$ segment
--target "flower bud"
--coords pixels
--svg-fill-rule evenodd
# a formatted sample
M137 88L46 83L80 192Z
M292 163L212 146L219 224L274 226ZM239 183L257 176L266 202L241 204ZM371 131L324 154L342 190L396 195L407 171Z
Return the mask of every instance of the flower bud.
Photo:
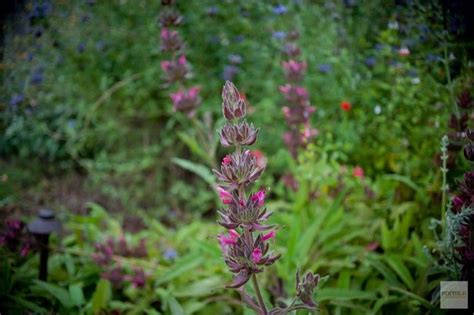
M189 75L189 68L186 62L186 58L183 54L177 59L161 61L161 67L165 74L166 81L172 83L185 80Z
M244 122L234 125L228 123L224 126L220 132L220 140L222 145L226 147L238 145L239 146L249 146L255 143L258 137L259 129L255 129L252 123L250 126L247 122Z
M287 55L289 57L293 57L293 58L298 56L301 54L301 50L300 49L296 44L292 43L287 43L283 48L283 53Z
M458 102L459 107L468 110L473 107L474 103L468 90L465 90L461 92L461 93L458 97L457 104Z
M279 89L280 91L284 96L287 101L292 104L301 105L307 105L309 102L309 96L307 91L304 87L294 86L293 86L289 84L284 85L286 86L281 86Z
M161 50L165 52L174 52L179 50L183 47L183 43L177 31L171 31L167 28L163 28L161 31L160 35L161 39Z
M232 120L242 118L246 115L246 105L245 101L241 96L237 89L230 81L226 81L226 82L223 88L222 95L223 102L222 105L223 113L224 117L228 120Z
M301 301L309 306L315 307L316 305L312 298L314 290L317 286L319 282L320 276L316 274L309 272L300 280L299 271L298 269L296 276L296 293L298 297Z
M174 111L186 112L188 116L191 117L195 114L197 107L199 107L201 100L199 96L200 87L193 87L188 90L181 90L177 92L170 95L173 103L173 107Z
M294 60L290 60L288 61L283 61L282 64L287 80L291 82L298 82L302 80L305 72L307 68L307 66L306 62L299 62Z
M176 26L180 24L182 20L182 16L180 14L173 10L165 10L160 14L159 19L159 24L163 27L165 27Z
M474 145L472 142L464 147L464 155L466 159L472 162L474 161Z

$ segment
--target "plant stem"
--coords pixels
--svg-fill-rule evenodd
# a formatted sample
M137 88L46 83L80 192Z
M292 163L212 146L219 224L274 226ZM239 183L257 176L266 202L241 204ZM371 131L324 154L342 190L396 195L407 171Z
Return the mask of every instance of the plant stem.
M454 91L451 77L450 72L449 63L449 59L447 47L447 43L445 41L444 50L444 63L447 81L448 86L448 90L451 104L454 108L455 112L455 116L459 119L461 115L454 95Z
M267 313L266 307L261 294L257 279L255 274L252 274L251 278L252 280L253 287L256 294L257 298L258 301L262 311L262 315L266 315Z
M447 165L447 161L448 157L447 152L447 146L449 141L446 135L442 137L441 144L441 148L442 154L441 152L442 167L441 169L443 178L442 179L442 194L441 213L442 235L444 236L445 231L446 219L445 217L446 215L447 191L447 171L448 173Z

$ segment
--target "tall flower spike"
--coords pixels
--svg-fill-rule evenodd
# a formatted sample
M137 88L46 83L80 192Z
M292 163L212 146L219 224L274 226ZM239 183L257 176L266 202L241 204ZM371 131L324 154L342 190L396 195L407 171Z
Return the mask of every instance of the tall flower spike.
M226 119L232 121L230 120L239 119L245 117L246 113L246 103L234 85L228 80L225 84L222 92L223 104L222 103L223 114Z
M232 83L227 81L223 88L222 96L223 100L222 107L223 115L227 121L219 133L222 145L226 147L235 147L235 152L227 155L223 159L219 170L213 170L219 182L217 191L224 207L218 211L220 217L219 224L230 231L228 235L222 234L218 236L223 258L230 271L234 274L233 282L226 287L238 289L242 297L242 301L259 314L286 314L297 309L313 309L315 305L312 300L313 292L320 276L309 273L301 283L298 278L297 296L295 300L299 299L302 303L297 304L293 303L284 309L277 308L267 311L265 303L261 294L256 275L264 271L265 266L270 266L280 258L280 254L274 254L270 249L270 239L274 239L276 235L274 226L265 224L271 214L265 207L265 188L252 193L246 191L251 184L257 181L264 171L266 162L261 152L252 151L242 148L255 144L259 131L245 121L238 121L245 117L246 109L246 104L237 89ZM256 299L247 293L244 286L252 278ZM304 96L305 89L296 88L296 92Z

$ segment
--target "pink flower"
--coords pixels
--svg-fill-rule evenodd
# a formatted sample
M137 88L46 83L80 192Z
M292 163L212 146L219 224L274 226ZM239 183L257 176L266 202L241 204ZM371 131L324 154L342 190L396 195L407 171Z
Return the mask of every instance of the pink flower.
M232 202L233 198L232 194L227 191L224 189L220 187L217 188L219 195L219 196L223 204L229 204Z
M31 245L28 243L27 243L23 245L20 252L20 255L23 257L27 256L31 249Z
M224 247L228 245L233 245L237 244L237 241L240 236L235 230L229 230L229 235L227 236L222 234L218 236L218 238L222 247Z
M224 165L230 165L232 163L232 159L231 159L230 155L227 155L223 158L222 163Z
M374 251L379 247L379 243L377 242L372 242L368 244L367 244L365 248L368 251Z
M303 131L301 137L302 135L302 141L306 143L307 142L312 138L316 137L317 136L319 132L318 130L314 128L310 128L309 126L305 126L304 130Z
M398 52L400 56L405 57L411 54L410 53L410 52L408 48L407 47L404 47L400 48Z
M170 69L171 63L170 61L165 61L167 60L161 62L161 66L162 70L166 72Z
M265 191L263 188L256 193L252 195L251 199L253 202L257 202L258 206L263 206L263 205L265 201Z
M256 158L256 163L259 168L263 168L265 167L267 163L267 159L263 153L259 150L251 150L250 153L252 155Z
M200 104L200 99L199 95L200 87L193 87L188 90L180 90L176 92L171 94L170 97L173 103L173 107L174 111L179 111L187 113L191 118L195 113L197 108Z
M360 179L364 178L364 171L362 167L358 166L357 166L356 167L355 166L353 170L353 174L355 177L362 178Z
M300 105L307 105L309 102L309 95L307 91L304 87L295 86L289 85L291 84L287 84L279 87L280 92L284 95L285 99L290 103Z
M186 59L185 55L181 55L178 60L178 64L184 66L186 63Z
M307 66L306 62L299 62L294 60L290 60L288 61L283 61L282 66L283 64L284 71L288 81L297 82L302 80L303 79L303 75L307 68Z
M255 248L252 253L251 256L251 258L254 263L258 263L261 259L262 257L262 253L261 249L257 248Z
M230 239L231 238L235 240L237 240L240 236L237 231L233 230L235 229L230 229L229 232Z
M271 231L267 233L262 236L262 240L265 241L269 239L271 239L275 237L276 236L276 232L275 230L271 230Z

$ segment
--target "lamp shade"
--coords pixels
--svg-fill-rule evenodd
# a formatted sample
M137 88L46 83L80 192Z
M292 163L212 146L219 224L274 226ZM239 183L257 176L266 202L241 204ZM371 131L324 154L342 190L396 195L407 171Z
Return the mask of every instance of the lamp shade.
M50 209L39 209L38 216L35 220L28 224L28 229L32 234L43 235L48 235L53 232L57 232L61 230L61 224L55 217L54 212Z

